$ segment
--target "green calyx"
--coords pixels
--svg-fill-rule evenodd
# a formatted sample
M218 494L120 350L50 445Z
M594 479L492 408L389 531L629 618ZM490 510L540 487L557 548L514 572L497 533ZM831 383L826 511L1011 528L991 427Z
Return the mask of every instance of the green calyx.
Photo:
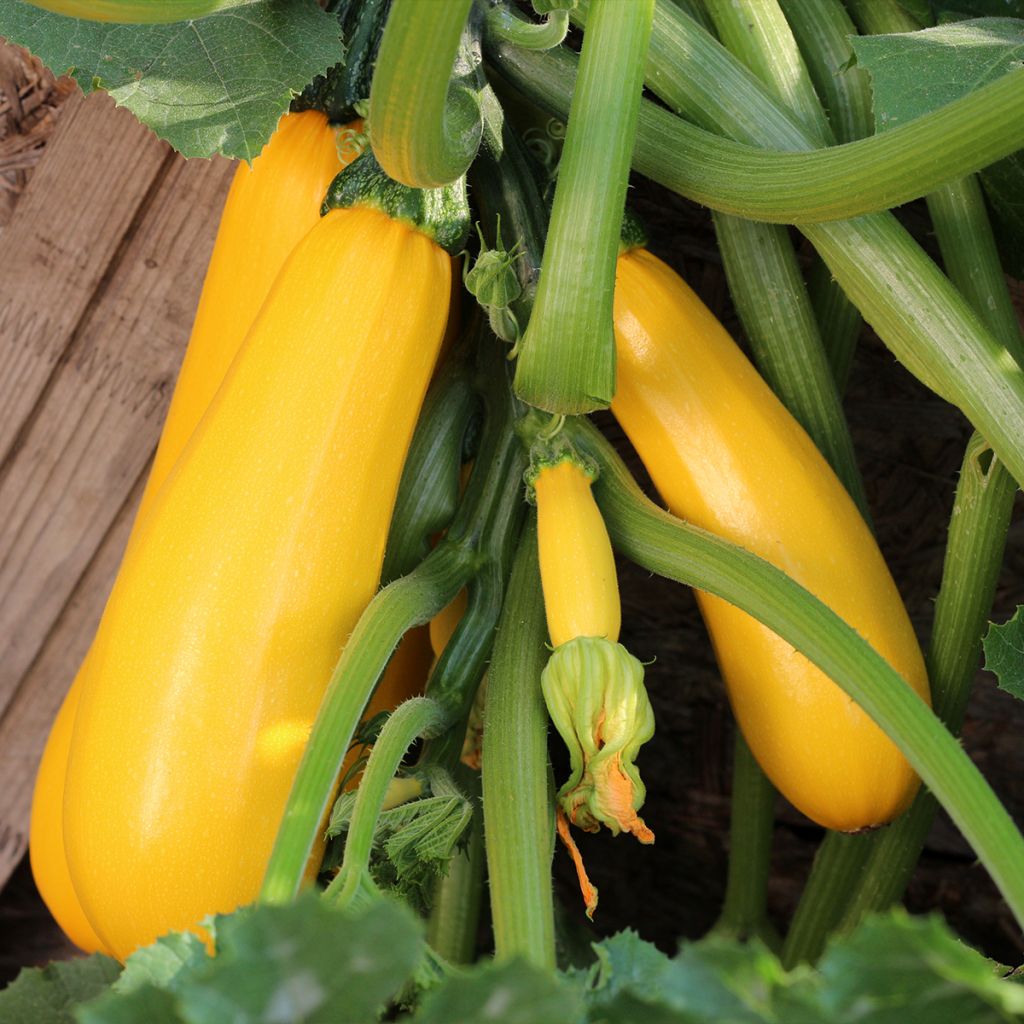
M487 249L479 229L481 249L472 267L464 275L464 283L467 289L487 313L492 331L504 341L513 344L518 342L520 334L519 325L510 305L519 299L523 290L515 264L521 255L521 247L518 242L508 251L502 245L499 224L495 249Z
M566 417L560 416L546 417L534 411L516 426L529 451L529 464L523 475L527 490L526 496L528 503L535 504L535 483L542 470L553 468L564 462L572 462L592 483L598 479L599 471L597 463L575 447L562 428Z
M627 208L624 212L622 227L620 232L619 255L636 248L642 248L648 244L648 236L643 222L638 215Z
M558 800L569 821L586 831L595 832L604 824L616 835L623 831L632 834L643 843L653 843L654 835L637 813L644 801L646 790L634 762L642 745L654 735L654 715L644 684L644 666L620 644L598 637L578 637L554 649L542 674L541 685L548 712L570 753L571 775L558 792Z
M383 171L371 149L367 148L359 157L335 177L330 186L321 212L361 205L377 209L394 219L410 224L452 255L461 252L468 235L470 216L464 178L435 189L416 189L398 183Z

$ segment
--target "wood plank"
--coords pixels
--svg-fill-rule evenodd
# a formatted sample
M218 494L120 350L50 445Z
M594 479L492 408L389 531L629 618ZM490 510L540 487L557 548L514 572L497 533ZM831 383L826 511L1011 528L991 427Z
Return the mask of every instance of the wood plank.
M0 485L0 635L8 639L4 658L0 662L0 712L8 704L154 448L185 343L233 166L228 160L190 161L174 159L97 305L91 308L58 368Z
M27 850L29 813L35 776L50 727L96 631L102 610L120 562L143 489L147 466L120 511L49 635L38 657L25 677L6 713L0 720L0 821L0 890L4 886Z
M116 108L107 94L95 93L84 99L79 93L67 100L50 146L17 205L0 246L0 365L0 461L8 458L81 321L118 256L172 151L125 110Z

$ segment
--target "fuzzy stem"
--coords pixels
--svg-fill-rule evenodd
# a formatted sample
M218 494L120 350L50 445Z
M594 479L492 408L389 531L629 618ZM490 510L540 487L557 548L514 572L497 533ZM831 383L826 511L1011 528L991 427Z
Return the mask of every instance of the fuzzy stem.
M454 181L464 174L476 153L481 135L480 113L474 93L473 68L458 67L456 83L450 85L460 42L474 0L446 0L445 4L423 3L419 0L394 0L382 39L371 87L369 116L374 152L388 176L413 188L434 188Z
M482 775L485 838L496 955L501 961L521 957L542 968L554 969L555 957L551 864L554 836L554 810L547 756L547 715L539 683L546 659L546 629L537 558L536 522L532 516L522 534L505 602L488 679L482 755Z
M447 717L442 706L426 697L416 697L402 703L389 717L374 744L358 788L354 808L345 843L342 865L326 890L325 897L343 907L349 906L357 895L364 879L368 875L374 835L389 785L396 774L409 748L417 738L436 735L446 726Z
M612 317L615 273L623 211L642 87L644 57L650 32L654 0L595 0L581 55L580 69L573 95L534 308L522 340L515 380L516 393L524 402L554 413L575 414L609 406L615 389L615 351Z

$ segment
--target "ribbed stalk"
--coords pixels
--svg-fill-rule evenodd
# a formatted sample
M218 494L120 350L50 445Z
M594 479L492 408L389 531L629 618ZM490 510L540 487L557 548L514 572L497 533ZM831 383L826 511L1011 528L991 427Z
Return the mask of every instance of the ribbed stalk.
M447 874L439 881L427 926L427 940L432 949L451 964L471 964L474 959L483 890L484 849L482 812L477 805L469 831L469 839L466 848L457 852L450 861Z
M895 743L953 819L995 881L1019 923L1024 923L1024 839L985 779L936 716L877 652L827 607L776 568L740 548L675 519L644 497L617 455L592 427L580 421L567 426L574 442L602 467L594 489L614 543L624 555L651 571L715 595L744 610L796 648L853 698Z
M520 17L509 7L498 5L489 9L486 16L486 31L496 38L516 46L531 49L547 49L561 44L567 33L569 25L569 16L567 10L552 10L543 23L532 23Z
M704 0L723 45L743 63L775 96L782 108L796 117L816 147L835 144L835 138L826 117L809 72L781 8L772 0Z
M540 967L554 969L555 957L551 864L554 836L554 811L547 756L547 716L539 680L547 658L545 621L537 558L536 522L532 517L524 530L512 572L488 678L482 757L482 774L485 840L496 957L505 961L519 956Z
M417 738L434 736L446 726L447 717L442 706L426 697L416 697L402 703L389 717L374 744L360 781L345 843L341 867L325 892L325 897L343 907L350 906L360 891L368 874L374 835L389 786L410 747Z
M785 115L771 113L773 103L769 97L767 117L754 144L740 144L688 123L648 100L641 103L633 162L634 170L693 200L720 211L763 222L800 224L847 218L894 207L924 195L945 181L978 170L1024 147L1024 70L1016 70L947 105L872 138L812 152L783 152L799 148L801 133ZM562 120L568 115L576 56L561 48L537 53L498 43L488 49L492 63L516 90ZM657 5L650 54L656 40L664 54L700 65L705 59L704 47L692 48L687 37L673 41L665 32L672 4ZM700 74L707 94L714 98L717 61ZM649 85L654 89L662 79L675 74L669 67L649 66ZM755 102L743 122L754 128L766 104ZM686 115L707 129L711 125L687 108ZM754 97L743 90L741 104ZM677 12L699 32L697 23Z
M592 19L584 37L579 71L571 105L534 308L522 340L514 384L517 395L532 406L560 414L577 414L608 406L615 391L615 352L612 317L616 259L642 86L644 57L649 39L654 0L594 0Z
M854 56L849 37L856 34L856 30L840 0L780 0L780 4L803 56L817 93L824 105L834 134L840 143L869 137L873 132L871 84L867 71L852 62ZM808 272L808 289L825 348L840 394L844 392L855 347L863 325L859 312L847 298L819 257L815 258Z
M374 688L399 640L409 628L426 623L452 600L471 575L472 565L468 550L443 544L412 573L380 591L360 618L331 678L294 782L265 875L259 900L270 903L287 903L297 894L336 786L342 763Z
M768 881L770 872L772 834L774 822L774 787L758 765L741 733L737 728L734 747L730 826L729 865L725 897L722 910L713 931L743 940L759 938L776 951L782 943L766 915Z
M477 151L482 131L476 96L475 70L468 65L454 67L473 0L448 0L444 3L423 4L420 0L394 0L383 35L371 87L369 116L374 153L388 175L407 186L432 189L454 181L464 174ZM456 82L450 82L455 68Z

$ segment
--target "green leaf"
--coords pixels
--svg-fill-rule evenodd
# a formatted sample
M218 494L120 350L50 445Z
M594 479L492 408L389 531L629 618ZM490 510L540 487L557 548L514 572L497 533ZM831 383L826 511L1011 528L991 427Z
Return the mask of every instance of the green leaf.
M986 669L997 676L999 688L1024 701L1024 607L1019 606L1013 616L1004 624L991 624L983 642Z
M253 1024L283 1020L293 1024L371 1024L387 1001L396 995L415 969L423 948L420 925L404 907L383 901L360 915L337 910L312 893L306 893L292 905L251 908L217 920L217 956L179 988L178 997L188 1024Z
M77 1011L75 1018L80 1024L185 1024L184 1019L179 1013L175 997L169 992L146 982L125 995L112 991Z
M418 1024L550 1024L575 1024L583 1019L582 1004L576 992L559 977L519 960L497 965L489 964L462 975L452 976L426 996L419 1011L413 1018Z
M912 1019L937 1024L989 1024L993 1022L1017 1020L1024 1011L1024 987L1008 983L999 976L999 969L972 948L960 942L939 916L915 917L900 911L867 919L852 935L832 941L820 963L822 1018L876 1024L903 1024Z
M101 87L186 157L207 157L217 154L251 160L261 151L296 92L338 60L342 52L337 21L313 0L254 0L201 19L164 25L124 25L84 21L44 11L21 0L0 0L0 35L29 49L56 73L70 72L85 93Z
M97 954L84 959L53 963L44 968L24 968L12 983L0 993L0 1020L5 1024L71 1024L73 1018L70 1011L77 1004L95 997L115 981L120 972L120 965L110 958Z
M1024 66L1024 22L1008 18L983 18L902 34L851 37L858 64L871 72L874 93L874 115L876 131L881 131L906 122L959 98L1010 71Z
M936 20L940 22L970 18L995 17L1006 18L1024 18L1024 0L932 0L931 6L936 16Z
M643 940L633 930L626 930L592 945L598 960L586 971L571 971L570 976L582 975L586 977L588 1001L595 1005L602 1005L609 1002L624 991L656 991L660 977L669 969L670 959L650 943Z
M206 963L208 956L204 943L194 934L187 932L175 932L160 938L154 944L137 950L128 957L122 974L113 987L115 992L126 994L147 985L154 985L159 988L174 990L179 987L180 979L189 977L189 972Z

